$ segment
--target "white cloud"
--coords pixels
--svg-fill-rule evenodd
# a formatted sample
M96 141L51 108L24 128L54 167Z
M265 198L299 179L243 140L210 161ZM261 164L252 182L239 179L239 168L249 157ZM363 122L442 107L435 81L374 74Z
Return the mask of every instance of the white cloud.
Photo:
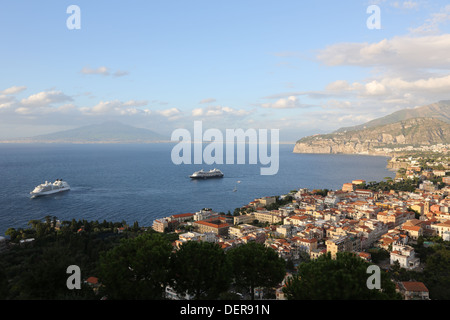
M310 107L310 105L302 104L299 100L295 95L292 95L286 98L281 98L276 101L272 103L265 103L261 104L261 107L265 108L278 109L284 109L303 108Z
M366 84L365 85L365 94L373 96L382 95L386 93L387 91L387 90L384 84L381 83L376 81L373 81Z
M402 9L416 9L419 7L419 3L415 1L404 1L402 2L396 1L392 3L391 2L391 6L395 8Z
M24 115L28 115L34 113L33 109L28 108L24 107L19 107L15 109L15 112L18 114Z
M135 114L139 112L135 110L139 107L145 106L148 102L144 100L143 101L131 100L123 102L118 100L114 100L110 101L101 101L92 107L83 107L79 109L86 114Z
M328 85L323 92L323 96L333 97L333 93L332 89L339 88L341 92L345 92L345 94L334 96L336 97L373 98L380 102L394 101L398 102L403 100L406 102L411 102L418 96L429 99L439 100L448 98L450 90L450 74L444 76L440 76L414 80L409 80L399 77L383 77L379 79L368 81L364 83L356 82L350 84L345 81L336 81Z
M411 37L409 36L395 37L389 40L385 39L376 43L340 43L332 45L320 51L317 57L317 59L326 65L334 66L382 67L397 70L411 69L416 71L431 68L446 69L450 69L450 37L450 33L436 36Z
M0 94L0 110L9 108L14 105L15 98L11 96Z
M102 66L95 69L93 69L89 67L83 67L81 71L82 74L90 75L94 74L95 75L102 75L106 76L110 75L110 73L109 68L105 67L106 66Z
M351 89L351 87L347 80L337 80L331 83L330 83L326 86L326 90L331 91L346 91Z
M418 8L419 4L418 2L412 1L404 1L402 5L402 8L409 9L413 9Z
M101 66L97 68L84 67L82 68L81 73L87 75L99 75L108 76L112 75L114 77L120 77L128 75L129 73L128 71L118 70L112 73L110 69L111 68L109 68L105 66Z
M147 100L129 100L124 103L124 106L135 107L140 107L145 106L149 103L148 102Z
M74 111L78 112L78 108L73 104L65 104L60 106L56 109L58 112L65 113L70 113Z
M162 117L172 121L181 117L184 113L179 109L174 107L172 108L160 110L151 110L147 108L141 108L147 104L147 101L130 100L125 102L117 100L113 100L111 101L102 101L91 107L83 107L79 108L82 114L92 116L105 116L110 117L133 116L137 119L147 116L153 116L152 120L159 116L159 120Z
M203 109L201 108L197 108L193 109L191 113L192 113L192 116L197 117L199 117L203 115Z
M427 35L432 34L436 34L440 33L440 25L450 21L450 5L447 5L440 10L440 12L431 14L431 17L426 20L425 23L420 26L415 28L411 28L410 31L412 34Z
M60 91L43 91L36 94L30 96L21 100L20 104L25 107L46 107L52 104L56 103L60 103L73 100L72 98L66 95Z
M8 88L2 91L0 91L0 94L9 95L13 95L21 92L25 90L26 90L26 86L14 86L9 88Z
M212 103L216 102L216 99L212 98L205 98L207 99L202 99L199 103L199 104L203 104Z
M196 108L191 111L192 116L197 117L203 117L224 116L245 116L250 114L250 112L246 110L242 109L238 110L230 107L216 106L209 106L205 108Z
M163 116L172 120L178 119L182 114L182 111L177 108L173 107L175 108L171 108L163 110L159 110L155 111L155 113Z

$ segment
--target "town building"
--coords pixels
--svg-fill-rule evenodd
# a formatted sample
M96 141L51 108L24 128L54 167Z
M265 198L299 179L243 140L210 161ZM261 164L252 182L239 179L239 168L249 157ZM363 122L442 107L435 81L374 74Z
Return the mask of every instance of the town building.
M164 233L168 227L169 221L167 218L160 218L162 219L158 219L154 220L152 227L153 229L154 230L161 233Z
M183 222L188 221L193 219L194 215L193 213L186 213L182 214L178 214L172 215L170 217L170 221L176 221L180 223Z
M251 223L256 219L254 214L252 213L248 213L250 214L243 214L236 216L233 217L233 223L234 225L245 224Z
M196 231L200 233L204 233L211 232L218 235L228 235L228 231L231 224L227 223L225 218L221 217L213 217L205 220L195 221L193 224L196 229Z
M423 282L405 281L407 282L398 282L396 287L396 291L400 293L402 296L404 300L429 300L429 291L427 287L425 286Z
M267 222L271 224L275 224L283 222L283 218L285 218L279 214L281 213L274 211L256 211L252 214L254 214L255 219L259 221L260 222Z
M349 192L353 192L355 189L355 185L352 183L344 183L342 189L342 191Z
M444 241L450 241L450 220L448 220L446 221L441 223L433 224L432 223L431 228L435 230L437 235L443 238Z
M415 254L414 248L408 245L405 245L401 243L392 243L392 250L390 254L390 264L393 265L397 261L401 267L410 270L417 268L420 264L420 260Z
M330 253L332 258L335 259L337 255L338 252L351 252L353 249L353 242L349 236L342 236L342 237L335 239L330 239L326 240L326 247L327 253Z

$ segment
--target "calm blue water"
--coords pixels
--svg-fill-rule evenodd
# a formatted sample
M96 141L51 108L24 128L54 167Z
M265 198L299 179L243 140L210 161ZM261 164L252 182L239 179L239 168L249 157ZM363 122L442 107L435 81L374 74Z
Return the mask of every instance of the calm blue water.
M280 145L280 164L278 174L271 176L260 176L260 165L174 165L171 160L171 150L175 144L155 144L123 145L111 144L89 145L51 145L0 144L0 236L10 227L27 227L28 220L41 219L48 215L55 216L61 220L83 219L90 220L125 221L131 224L137 220L141 226L151 226L154 219L180 213L194 212L206 207L225 212L244 205L258 197L283 194L302 187L340 189L343 183L356 179L364 179L368 181L378 181L387 176L393 177L393 172L386 169L387 158L374 156L297 154L292 153L293 145ZM29 193L37 184L64 178L73 188L68 192L46 197L30 199ZM216 167L225 173L224 179L201 180L190 180L189 175L199 169L209 170ZM237 192L232 191L237 185Z

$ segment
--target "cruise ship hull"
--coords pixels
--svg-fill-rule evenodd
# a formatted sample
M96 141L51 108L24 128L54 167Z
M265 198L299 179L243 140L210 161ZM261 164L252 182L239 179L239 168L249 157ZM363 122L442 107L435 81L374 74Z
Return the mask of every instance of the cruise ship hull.
M207 176L197 176L191 175L190 178L195 179L206 179L221 178L223 177L223 175Z
M207 172L203 171L203 168L202 170L195 172L191 175L190 174L190 178L195 179L203 179L218 178L222 178L224 175L221 171L217 169L211 170Z
M59 193L68 191L71 189L69 188L63 188L65 189L52 190L43 192L35 193L31 192L30 195L31 193L32 198L43 196Z

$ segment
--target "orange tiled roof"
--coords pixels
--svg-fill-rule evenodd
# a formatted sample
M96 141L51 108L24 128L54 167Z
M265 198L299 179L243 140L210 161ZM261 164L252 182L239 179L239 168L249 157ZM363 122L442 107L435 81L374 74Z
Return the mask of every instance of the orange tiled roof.
M180 218L185 217L192 216L195 214L191 213L186 213L182 214L176 214L171 216L175 218Z
M86 282L93 284L97 284L98 282L98 278L96 277L92 277L92 276L88 278L87 277Z
M420 282L409 281L407 282L402 282L402 284L407 291L422 292L428 292L428 290L424 283Z
M209 222L201 220L196 222L198 224L202 224L204 225L213 227L218 228L226 227L230 226L229 224L225 223L217 223Z

